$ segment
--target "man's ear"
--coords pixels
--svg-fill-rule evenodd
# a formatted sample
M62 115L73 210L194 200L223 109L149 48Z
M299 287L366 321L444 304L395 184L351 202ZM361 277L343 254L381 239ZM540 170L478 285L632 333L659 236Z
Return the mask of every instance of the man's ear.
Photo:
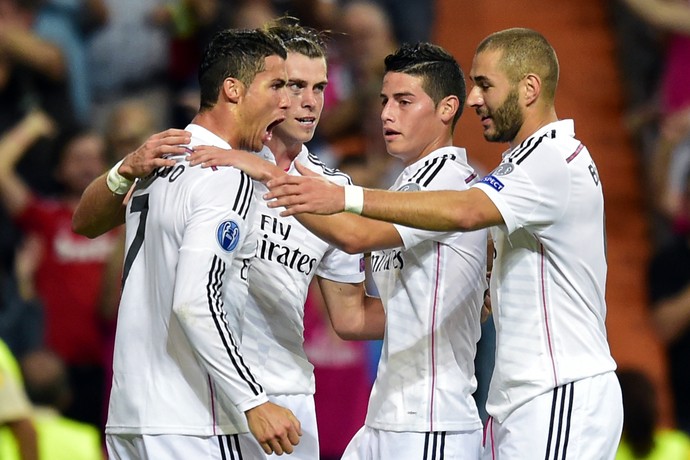
M223 81L222 88L222 93L225 98L230 102L237 103L239 99L242 95L244 90L244 86L242 82L235 78L229 77Z
M448 123L452 121L459 108L460 102L457 96L450 95L442 99L438 105L437 111L441 117L444 122Z
M530 73L524 77L523 82L525 93L525 101L528 106L538 100L541 92L541 85L542 83L540 78L538 75Z

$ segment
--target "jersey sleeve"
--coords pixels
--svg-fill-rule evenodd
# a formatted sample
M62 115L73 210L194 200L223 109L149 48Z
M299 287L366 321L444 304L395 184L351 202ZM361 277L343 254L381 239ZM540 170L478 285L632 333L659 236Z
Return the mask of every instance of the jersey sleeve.
M364 281L365 276L364 271L364 259L363 254L349 254L331 246L324 255L317 268L316 275L322 278L337 282L346 283L358 283ZM330 181L342 186L351 185L352 181L348 174L334 168L329 168L314 155L310 154L302 164L308 168L324 177Z
M508 234L525 227L550 224L559 218L565 209L563 205L568 199L568 172L565 160L556 152L544 147L534 152L526 159L520 163L505 162L473 186L479 188L487 194L502 215Z
M364 281L365 277L364 267L364 254L348 254L334 247L330 247L324 255L317 269L316 274L318 276L332 281L344 283L359 283Z
M243 302L232 305L233 293L239 298L246 299L235 289L246 289L246 273L237 259L242 258L250 259L256 245L246 243L251 227L249 220L253 188L251 180L245 175L233 170L209 175L209 179L195 189L190 200L190 213L185 226L185 232L180 250L173 301L173 308L200 362L220 389L242 412L266 401L267 397L262 388L255 380L239 349Z
M422 185L418 185L418 190L427 191L450 190L465 190L469 187L465 184L470 177L474 177L474 172L455 163L447 162L446 166L430 181ZM403 242L403 248L409 249L425 241L430 240L442 243L447 243L459 236L458 232L442 232L423 230L396 224L394 225L400 236Z

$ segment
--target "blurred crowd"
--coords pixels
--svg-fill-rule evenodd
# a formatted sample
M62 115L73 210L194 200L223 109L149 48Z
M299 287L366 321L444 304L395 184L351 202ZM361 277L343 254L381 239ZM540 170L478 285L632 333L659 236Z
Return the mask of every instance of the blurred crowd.
M617 44L621 82L626 100L625 122L638 153L641 166L640 187L647 204L652 252L647 271L647 286L650 317L666 355L669 382L677 431L662 430L659 425L654 385L648 377L634 370L626 370L619 375L623 389L626 418L623 446L619 458L689 458L690 442L686 435L690 432L690 368L686 365L690 351L690 2L686 0L617 0L610 3L610 11Z
M65 439L80 447L81 457L59 444L40 445L55 458L102 458L99 439L105 416L123 253L123 232L115 231L92 240L71 232L71 215L86 185L156 132L169 127L184 128L198 108L197 68L203 46L213 33L226 27L253 28L285 13L299 18L304 25L330 31L326 101L320 125L309 147L328 165L344 170L361 186L387 188L399 172L400 164L387 154L380 130L380 90L384 58L402 43L431 39L435 8L431 0L0 0L0 371L17 379L29 405L40 407L34 432L51 444ZM690 352L690 5L688 0L616 0L610 3L626 104L626 122L643 162L642 187L648 200L654 252L649 268L650 311L667 351L677 428L690 434L690 367L685 363ZM369 344L340 341L329 328L316 291L307 302L305 346L316 367L317 407L349 414L350 426L330 425L327 417L319 418L324 458L336 458L364 419L373 359ZM20 406L10 424L0 430L0 445L7 450L7 430L26 434ZM493 348L489 347L477 370L481 381L488 379ZM643 376L622 376L623 390L648 385ZM652 433L656 427L655 407L629 416L646 420ZM652 444L632 446L629 458L648 458ZM354 399L328 398L344 384ZM643 439L627 422L630 439ZM0 391L0 407L7 396Z

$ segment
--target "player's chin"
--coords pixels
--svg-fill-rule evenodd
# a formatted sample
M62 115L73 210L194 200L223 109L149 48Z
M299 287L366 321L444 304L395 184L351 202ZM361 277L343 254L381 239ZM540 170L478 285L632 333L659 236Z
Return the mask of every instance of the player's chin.
M262 150L269 139L270 141L270 136L266 136L266 132L262 132L254 135L251 139L247 139L247 142L239 148L241 149L254 152L258 152Z

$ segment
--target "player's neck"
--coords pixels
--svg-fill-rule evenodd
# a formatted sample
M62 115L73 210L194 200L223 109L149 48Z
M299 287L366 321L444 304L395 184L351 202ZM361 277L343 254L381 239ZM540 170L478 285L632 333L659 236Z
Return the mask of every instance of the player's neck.
M509 142L511 149L518 145L548 124L558 121L557 115L554 109L550 108L542 111L536 112L531 116L526 117L522 125L515 138Z
M238 145L236 145L238 142L234 119L232 119L214 107L214 108L206 111L197 113L191 122L204 128L216 135L228 143L233 148L242 148Z
M268 143L267 145L273 154L277 165L284 170L288 170L292 163L302 150L303 144L300 142L295 142L287 143L278 136L274 136Z

